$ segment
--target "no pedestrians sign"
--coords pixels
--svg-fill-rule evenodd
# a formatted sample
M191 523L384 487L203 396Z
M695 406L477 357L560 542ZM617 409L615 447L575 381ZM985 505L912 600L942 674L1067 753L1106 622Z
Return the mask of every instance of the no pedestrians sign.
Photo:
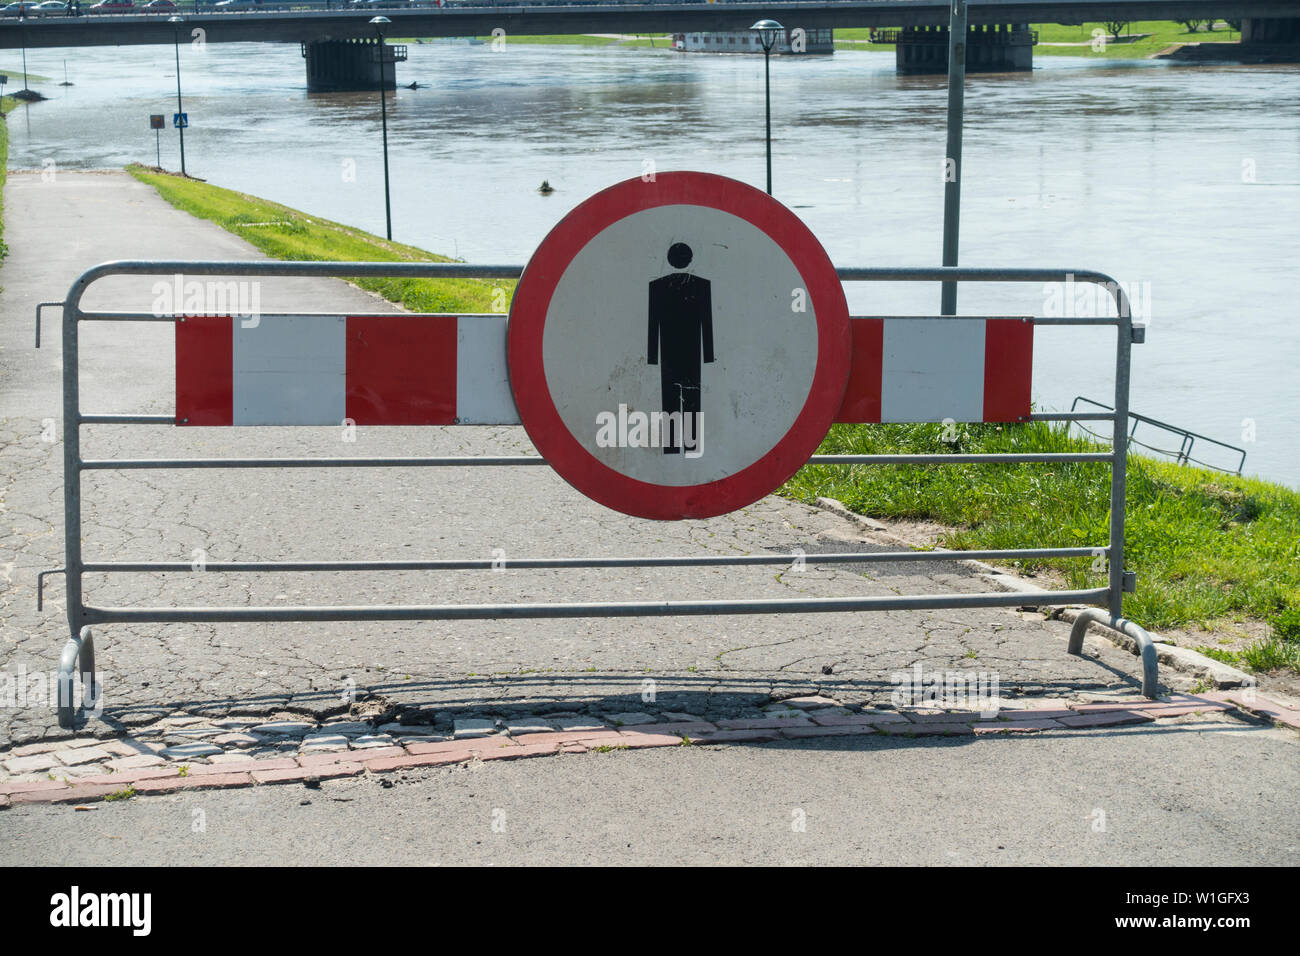
M510 379L521 421L542 455L574 487L597 502L630 515L659 519L711 517L738 509L777 489L814 453L840 408L851 362L850 331L846 300L831 261L809 229L787 208L757 189L725 177L695 172L672 172L616 184L581 203L550 232L531 259L516 290L507 328Z

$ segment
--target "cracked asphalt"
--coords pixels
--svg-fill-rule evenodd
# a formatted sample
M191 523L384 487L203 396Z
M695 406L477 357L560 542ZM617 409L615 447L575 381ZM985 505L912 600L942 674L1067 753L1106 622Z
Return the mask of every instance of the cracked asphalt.
M651 691L657 708L714 718L749 715L774 698L819 692L849 706L888 703L895 674L913 668L996 673L1003 696L1104 697L1137 694L1138 660L1103 640L1089 637L1082 658L1065 653L1068 626L1033 612L994 609L775 616L414 623L115 625L96 628L96 651L106 693L104 713L77 735L110 737L170 714L333 715L417 707L464 717L642 710ZM586 500L547 468L99 471L83 477L86 560L205 560L482 558L599 555L743 554L804 549L808 567L415 573L87 575L87 600L100 606L459 603L828 596L988 591L989 583L960 563L819 567L811 555L820 550L895 548L841 516L772 496L738 512L706 521L659 523L621 516ZM125 174L59 173L52 183L35 174L11 173L4 200L10 255L0 270L0 515L0 656L7 671L53 672L67 634L62 577L47 578L45 612L36 612L36 572L62 564L61 397L58 309L48 313L42 349L31 348L35 303L60 298L80 271L107 258L255 259L261 254L217 227L179 213ZM360 428L350 443L337 428L180 429L167 426L91 426L82 430L85 457L461 455L534 451L520 428ZM82 325L82 411L168 413L172 410L172 330L168 325ZM1126 778L1126 746L1166 774L1191 772L1161 755L1160 734L1107 734L1116 755L1101 768L1082 768L1073 745L1011 741L966 752L965 761L997 761L989 779L1028 772ZM1249 738L1224 732L1197 737L1215 774L1263 749L1259 780L1294 789L1296 735L1254 727ZM337 280L267 280L261 291L263 311L389 312L395 307ZM679 755L637 753L580 767L574 759L525 761L504 771L545 795L552 775L563 774L556 807L583 777L617 776L620 786ZM685 800L725 799L728 774L804 774L816 747L762 748L682 771L684 787L706 774L711 782ZM0 748L61 736L52 706L0 707ZM834 778L869 799L882 798L872 776L883 744L837 745ZM86 302L93 307L148 309L152 280L121 278L95 287ZM933 747L888 745L896 775L924 782ZM1234 813L1284 831L1272 810L1243 794ZM988 802L986 825L1001 828L1015 811L1001 799ZM22 811L36 829L71 811L41 807ZM543 859L564 859L564 841L536 844ZM647 818L641 838L679 839ZM1281 861L1237 843L1240 861ZM1215 817L1191 807L1195 828L1213 829ZM717 859L749 859L748 839ZM1292 818L1285 857L1294 863L1298 840ZM1187 680L1165 669L1165 686L1187 690ZM239 799L278 803L260 787Z

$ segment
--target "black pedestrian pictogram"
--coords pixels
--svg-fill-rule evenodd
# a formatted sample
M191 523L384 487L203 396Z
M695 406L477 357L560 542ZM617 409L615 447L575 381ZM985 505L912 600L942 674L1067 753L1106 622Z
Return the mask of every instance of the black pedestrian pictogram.
M690 273L677 271L652 280L649 284L648 363L660 366L663 413L667 416L680 412L679 419L667 418L670 430L664 453L696 450L700 437L702 364L714 362L710 281ZM668 263L676 270L685 269L693 260L693 252L687 244L677 241L667 252ZM678 431L678 421L685 436Z

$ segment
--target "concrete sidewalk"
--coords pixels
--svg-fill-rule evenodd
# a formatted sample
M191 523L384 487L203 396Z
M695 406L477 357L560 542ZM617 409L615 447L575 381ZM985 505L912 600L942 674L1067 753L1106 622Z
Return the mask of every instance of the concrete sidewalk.
M387 747L403 734L453 739L527 724L613 726L634 721L755 719L777 699L820 693L850 712L888 708L900 672L995 674L1008 705L1130 698L1137 693L1137 660L1105 641L1089 639L1084 658L1065 654L1067 626L1036 613L982 610L829 615L412 624L114 626L97 629L96 644L106 694L104 715L78 731L78 750L96 750L94 738L142 741L136 765L209 765L216 758L274 759L299 753L309 735L341 737L346 752L362 734ZM775 497L710 521L655 523L611 513L577 494L548 469L100 472L84 476L86 559L191 561L196 548L210 560L717 554L892 548L843 517ZM257 258L260 254L221 229L174 210L124 174L60 174L52 184L35 175L12 175L4 198L10 255L0 272L0 456L2 468L0 655L9 673L51 674L66 636L60 578L49 580L45 613L35 612L35 573L62 564L61 447L41 438L45 419L61 417L57 309L39 354L30 347L35 302L60 298L82 269L110 258ZM86 595L100 605L332 604L788 597L988 590L989 584L962 564L819 566L811 556L806 569L634 569L601 571L416 574L89 576ZM734 802L763 775L770 780L817 778L883 813L947 776L930 748L895 743L830 745L824 770L815 745L605 755L594 753L482 766L485 778L500 771L558 817L621 811L618 825L664 840L665 854L695 852L608 796L652 772L678 793L684 809ZM1123 787L1138 775L1185 785L1204 772L1249 763L1261 799L1238 799L1233 810L1244 828L1276 836L1268 854L1238 843L1239 861L1293 862L1298 832L1262 795L1295 790L1295 735L1244 724L1224 729L1225 716L1177 718L1216 725L1214 733L1104 733L1097 765L1082 757L1092 738L1069 732L958 749L975 775L1013 789L1044 773L1043 785L1079 793L1075 813L1090 813L1088 788L1101 779L1135 807L1148 796ZM98 457L533 453L519 428L361 429L350 444L336 428L187 429L99 426L84 431L83 452ZM172 410L172 330L98 325L83 334L83 411L164 412ZM264 310L378 312L393 308L339 281L268 280L261 295ZM51 704L0 708L0 766L26 744L38 759L61 737ZM4 769L0 780L105 774L122 752L39 759ZM46 844L57 857L64 809L14 807L0 821L28 820L20 854ZM989 832L1017 826L1012 806L986 789L955 795L965 818ZM1177 840L1192 855L1222 824L1207 787L1186 801L1188 826ZM152 281L117 280L88 299L96 307L146 309ZM259 786L241 796L270 817L285 798ZM764 844L759 836L718 853L717 859L752 860ZM352 783L359 810L385 790L368 775ZM897 793L874 772L886 752L908 790ZM296 736L247 732L276 719L303 722ZM434 804L454 770L421 770ZM121 819L171 799L140 796ZM1191 682L1165 669L1165 685L1186 691ZM551 821L556 853L573 842ZM1195 739L1200 769L1176 742ZM105 803L95 820L123 808ZM842 858L819 850L809 860Z

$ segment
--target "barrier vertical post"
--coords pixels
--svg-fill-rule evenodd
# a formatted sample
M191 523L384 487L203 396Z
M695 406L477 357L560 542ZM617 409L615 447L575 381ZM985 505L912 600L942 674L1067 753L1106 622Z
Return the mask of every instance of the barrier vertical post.
M950 18L947 123L947 146L943 169L945 185L942 266L955 267L958 263L964 98L964 90L967 20L966 0L953 0ZM956 315L957 286L955 282L944 282L941 287L941 315Z

